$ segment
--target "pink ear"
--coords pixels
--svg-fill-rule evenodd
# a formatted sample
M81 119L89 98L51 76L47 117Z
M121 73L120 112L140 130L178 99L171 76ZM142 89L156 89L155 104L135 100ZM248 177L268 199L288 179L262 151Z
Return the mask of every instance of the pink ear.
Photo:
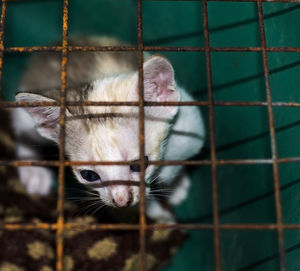
M180 96L178 92L175 87L174 75L174 71L172 66L166 58L158 56L154 56L144 63L143 70L144 68L144 97L145 101L161 102L172 101L179 101ZM145 110L151 115L164 116L170 118L174 116L178 109L178 106L157 106L155 107L151 107Z
M59 107L25 107L24 110L26 110L33 119L36 125L37 131L44 137L51 140L58 142L59 140L59 125L60 111ZM39 102L41 101L52 102L56 101L46 97L31 93L21 92L16 95L16 102Z
M178 101L179 97L178 93L175 89L174 72L173 68L166 58L158 56L154 56L144 63L144 95L145 101L155 101L159 102L168 101Z

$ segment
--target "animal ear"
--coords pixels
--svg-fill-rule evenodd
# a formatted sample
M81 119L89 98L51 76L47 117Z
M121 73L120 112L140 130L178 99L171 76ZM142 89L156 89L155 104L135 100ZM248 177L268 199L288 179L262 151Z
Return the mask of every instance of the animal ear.
M172 66L166 58L158 56L154 56L144 63L143 67L144 73L144 97L145 101L163 102L170 101L179 101L180 97L179 92L175 89L174 71ZM177 111L177 106L165 106L163 107L156 107L161 113L169 115L174 115ZM156 110L153 106L151 110Z
M35 123L36 128L40 135L57 143L59 142L59 134L60 134L59 130L60 108L57 106L49 106L45 107L24 107L24 110L31 116ZM55 102L55 100L36 94L24 92L19 92L15 97L17 102ZM69 115L68 111L67 112Z

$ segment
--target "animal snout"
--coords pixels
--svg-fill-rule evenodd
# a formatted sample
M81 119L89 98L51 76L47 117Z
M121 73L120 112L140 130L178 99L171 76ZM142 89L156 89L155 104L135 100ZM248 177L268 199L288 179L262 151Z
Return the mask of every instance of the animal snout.
M120 187L115 187L111 189L112 203L117 207L129 207L132 202L132 194L131 190L127 187L123 186L118 186Z

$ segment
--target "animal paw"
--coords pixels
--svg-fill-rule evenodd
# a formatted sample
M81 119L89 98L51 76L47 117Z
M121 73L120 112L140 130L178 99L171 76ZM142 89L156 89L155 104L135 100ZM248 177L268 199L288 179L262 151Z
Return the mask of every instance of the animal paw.
M171 205L175 206L180 204L181 203L186 199L190 185L190 179L187 175L183 175L177 184L175 190L170 196L169 200L168 201Z
M28 192L28 193L38 195L46 195L50 192L53 178L51 170L47 168L41 167L18 167L19 177L21 182L25 187Z
M146 213L148 217L158 223L169 224L173 224L175 223L175 219L172 213L168 210L162 207L161 204L156 201L152 200L153 201L148 202L147 209Z

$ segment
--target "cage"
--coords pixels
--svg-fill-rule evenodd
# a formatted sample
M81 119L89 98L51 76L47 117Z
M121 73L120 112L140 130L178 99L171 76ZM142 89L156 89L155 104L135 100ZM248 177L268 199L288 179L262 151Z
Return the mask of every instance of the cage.
M7 218L7 187L1 184L1 210L0 238L2 242L0 257L0 270L14 270L16 264L23 271L20 259L5 258L3 244L8 244L9 240L21 240L36 229L57 237L50 245L56 248L56 253L40 245L35 247L44 252L41 259L47 255L52 265L43 260L40 270L77 270L68 253L77 246L66 247L68 236L84 229L89 230L85 240L94 236L95 232L133 231L132 239L139 252L135 259L138 265L129 265L130 270L149 270L153 258L149 258L147 233L165 229L184 229L189 235L163 270L300 270L299 217L299 149L298 145L299 119L300 32L299 1L293 0L175 1L143 0L59 1L25 1L1 0L0 53L2 108L12 108L27 105L13 102L14 95L30 54L37 54L48 51L61 53L62 58L61 71L61 99L58 105L65 112L66 66L69 51L137 51L139 58L139 74L142 75L143 51L166 56L173 64L178 82L196 97L197 101L183 106L200 106L203 113L208 136L202 154L189 161L172 161L171 164L185 164L193 181L190 193L186 201L175 210L179 222L173 225L145 224L145 201L142 196L140 207L140 219L138 224L86 224L82 219L77 223L69 223L66 219L64 192L65 167L72 164L64 158L64 141L61 137L58 161L17 161L9 152L3 152L0 165L7 170L22 165L45 165L58 167L57 217L52 220L43 219L24 223ZM68 40L71 35L100 35L117 36L133 45L123 47L113 46L102 47L75 45L70 47ZM144 101L140 99L138 105L142 123ZM64 127L65 114L61 112L62 131ZM52 42L60 38L62 42L53 47ZM141 136L141 154L143 154L144 143ZM105 270L111 270L114 261L111 266L105 266ZM10 212L15 213L19 210L10 208ZM84 240L78 239L78 244L84 244ZM39 270L33 264L30 270ZM146 185L141 181L142 192ZM106 247L113 247L107 240ZM113 267L120 271L124 267ZM57 208L52 201L52 209ZM37 212L45 211L40 207Z

